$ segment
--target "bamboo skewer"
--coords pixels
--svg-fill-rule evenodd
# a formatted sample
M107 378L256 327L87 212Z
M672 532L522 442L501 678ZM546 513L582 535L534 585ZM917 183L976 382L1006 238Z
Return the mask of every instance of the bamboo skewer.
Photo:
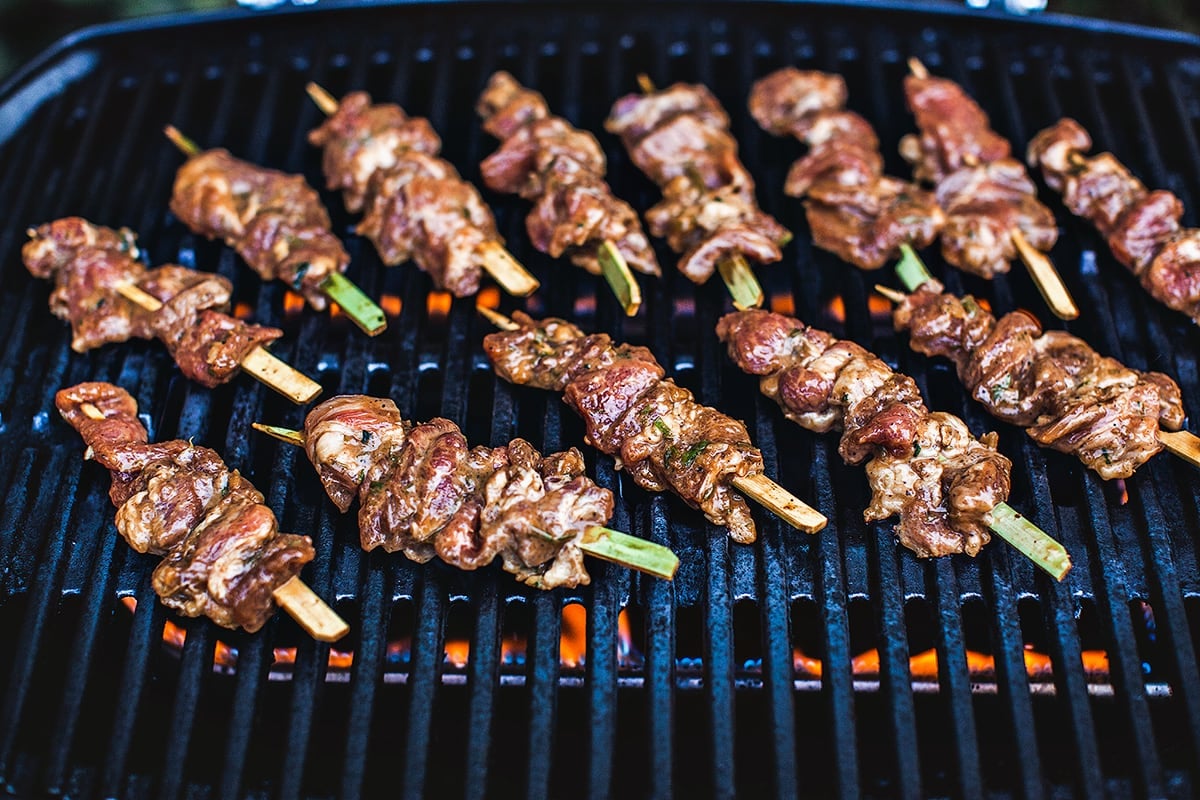
M383 310L356 285L342 274L335 271L317 288L339 306L357 327L370 336L374 336L383 332L387 326L387 320ZM165 136L186 156L192 157L200 153L201 149L194 141L184 135L172 125L167 125L164 129Z
M308 403L321 393L322 389L320 385L269 352L263 346L257 346L241 360L241 367L254 378L298 404ZM156 312L164 305L157 298L141 289L134 283L127 283L116 286L116 291L124 297L147 311Z
M1032 245L1018 226L1014 226L1009 232L1017 251L1039 292L1053 313L1061 319L1068 320L1076 319L1080 312L1056 267L1046 254ZM911 56L908 61L910 72L916 77L923 80L929 77L928 71L921 61ZM968 167L978 166L978 159L972 154L965 154L962 159Z
M332 642L339 640L349 632L349 625L296 575L273 592L273 598L308 634L319 641ZM81 409L85 415L92 419L104 419L104 415L97 407L90 403L82 403Z
M540 285L539 281L531 274L498 242L485 242L475 251L481 267L508 293L514 296L523 297L532 294ZM321 112L328 116L337 113L340 104L338 100L325 89L315 82L307 82L306 92Z
M588 527L578 541L581 550L594 557L667 580L672 580L678 567L679 559L669 548L602 526L595 525ZM304 447L306 435L301 431L257 423L252 423L253 428L278 440L292 445ZM560 541L548 533L535 528L533 532L549 541Z
M812 534L821 530L827 525L827 518L818 511L805 503L765 475L760 474L748 476L740 476L733 478L732 483L741 492L794 527L803 532ZM477 311L496 327L501 330L510 331L517 330L520 326L504 315L487 307L476 305Z
M642 297L640 286L634 277L624 257L612 242L604 241L597 250L597 257L604 277L627 316L632 317L636 315L641 305Z

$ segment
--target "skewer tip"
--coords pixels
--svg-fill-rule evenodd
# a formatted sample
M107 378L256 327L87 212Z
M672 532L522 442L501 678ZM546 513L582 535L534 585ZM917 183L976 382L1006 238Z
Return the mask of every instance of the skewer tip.
M338 100L330 93L325 89L315 82L310 81L306 85L306 92L320 110L327 115L331 116L337 112L340 104Z
M278 440L292 445L301 446L305 445L305 438L302 431L276 426L272 426L257 422L253 422L251 427L256 430Z
M510 295L524 297L535 292L541 283L497 241L488 241L481 244L476 252L481 267Z
M190 157L196 155L201 152L201 148L192 140L180 132L175 126L168 124L163 129L165 135L182 153Z
M603 241L598 249L597 256L602 273L627 316L632 317L638 313L642 300L640 286L632 274L622 254L611 241Z
M497 311L482 305L476 304L476 311L498 329L506 331L516 331L520 326L508 317Z
M897 304L901 303L908 297L904 293L886 286L876 284L874 287L875 292L879 294L891 302Z
M656 92L656 86L652 79L645 73L639 73L636 79L640 90L645 94L650 94Z
M316 640L326 642L334 642L345 636L349 631L349 625L298 577L294 577L274 591L273 596L279 606L292 616L303 629Z
M1046 254L1031 244L1018 227L1014 227L1010 232L1013 241L1035 284L1052 312L1061 319L1068 320L1076 319L1080 312L1056 267L1050 260Z
M735 487L794 527L806 533L817 533L825 527L828 521L820 512L805 503L765 475L760 473L754 475L734 477L733 482Z
M925 65L915 56L908 59L907 64L912 75L913 75L919 79L925 79L929 77L929 73Z

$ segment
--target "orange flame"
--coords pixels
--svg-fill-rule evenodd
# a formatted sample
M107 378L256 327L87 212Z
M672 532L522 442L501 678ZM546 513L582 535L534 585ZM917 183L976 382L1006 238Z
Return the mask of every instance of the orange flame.
M303 310L305 303L304 298L300 295L290 290L285 293L283 304L285 314L296 314ZM335 308L337 304L333 304Z
M441 320L445 319L449 312L452 302L452 297L449 292L441 291L431 291L427 297L427 311L428 315L431 320Z
M1120 492L1119 499L1119 504L1123 506L1127 504L1129 500L1129 493L1127 484L1124 479L1117 479L1115 483Z
M769 303L771 311L788 316L795 316L795 305L793 297L790 293L778 293L772 295Z
M938 677L938 653L932 648L910 656L909 671L913 679L923 681L936 681ZM1023 656L1027 675L1038 682L1052 680L1053 671L1050 657L1033 649L1032 645L1026 645ZM858 678L869 678L878 677L880 673L880 652L876 649L870 649L852 658L852 674ZM995 676L995 661L992 655L967 649L966 656L968 671L973 679L984 679ZM1081 659L1085 673L1090 676L1102 678L1108 675L1108 654L1102 650L1084 650ZM795 649L793 655L794 670L798 674L812 678L821 678L823 670L822 660L805 655L801 650Z
M582 605L574 602L563 607L561 614L562 620L560 642L560 664L572 669L583 665L586 656L587 642L586 632L587 628L586 612Z
M595 312L597 303L595 295L591 294L582 294L576 297L574 304L574 312L577 316L588 315Z
M249 319L253 314L253 309L250 304L243 302L237 302L233 311L233 316L238 319L243 321Z
M870 317L875 321L891 319L892 309L892 303L882 296L873 293L868 296L868 309Z
M495 286L486 286L479 291L476 297L476 304L493 310L499 308L500 298L500 290Z
M388 316L397 317L400 315L402 308L402 299L397 295L384 293L380 300L380 306Z
M846 316L846 311L844 299L841 295L835 295L829 302L826 307L827 313L834 319L839 322L845 322Z

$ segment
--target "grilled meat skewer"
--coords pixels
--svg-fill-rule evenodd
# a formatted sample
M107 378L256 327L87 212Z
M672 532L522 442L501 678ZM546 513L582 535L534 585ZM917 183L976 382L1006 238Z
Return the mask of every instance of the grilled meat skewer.
M863 269L876 270L897 256L901 242L923 249L934 241L945 223L945 215L931 193L913 184L883 174L883 161L875 131L863 117L845 108L848 91L843 77L835 74L786 67L764 77L753 84L749 100L750 113L763 129L775 135L790 135L809 146L808 154L794 163L787 176L785 194L805 198L805 212L816 245Z
M164 604L183 616L206 616L220 626L255 632L272 616L276 601L285 606L315 636L331 642L344 635L347 626L297 579L300 571L315 555L307 536L280 533L275 516L258 491L235 470L230 470L215 451L181 440L151 444L137 414L137 404L125 390L108 383L84 383L59 391L54 401L61 415L85 439L88 456L112 472L111 500L117 507L116 528L134 550L164 557L153 573L153 588Z

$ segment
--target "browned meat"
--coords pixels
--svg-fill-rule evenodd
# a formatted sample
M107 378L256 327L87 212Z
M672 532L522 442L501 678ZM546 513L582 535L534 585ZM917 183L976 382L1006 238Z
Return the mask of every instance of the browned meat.
M497 374L509 382L564 392L564 400L585 420L588 442L616 459L617 467L628 471L637 484L650 491L672 490L691 506L698 508L715 524L727 527L735 542L753 542L757 533L747 505L730 484L737 477L763 473L762 459L742 423L696 402L691 393L663 376L663 369L645 348L615 345L606 334L586 335L572 324L556 319L536 321L518 311L513 315L519 329L488 334L483 344Z
M807 326L795 319L759 309L726 315L718 323L717 334L726 345L730 356L744 372L759 376L761 392L778 403L788 418L817 433L839 428L843 431L839 452L848 463L857 464L869 458L866 468L873 496L864 517L868 522L900 515L896 531L901 543L923 558L961 552L973 556L990 540L991 510L1007 499L1011 485L1009 460L996 451L996 434L990 433L976 440L961 419L946 413L928 411L912 378L895 373L882 361L859 346Z
M1200 230L1180 228L1183 205L1175 195L1164 190L1150 191L1111 153L1089 157L1083 154L1093 145L1087 132L1076 120L1065 118L1035 135L1029 146L1026 158L1031 166L1039 167L1048 185L1062 193L1064 203L1072 213L1090 221L1105 238L1114 256L1132 272L1151 296L1171 309L1180 311L1200 323Z
M791 238L790 232L757 206L753 180L738 157L736 141L728 131L729 119L714 96L704 86L680 83L659 91L621 98L616 102L604 127L620 136L633 162L662 189L664 199L645 215L652 234L665 237L671 248L682 255L677 266L692 282L703 283L710 279L720 259L737 254L759 263L772 263L783 257L780 250Z
M258 491L235 471L230 471L215 451L180 440L148 445L146 432L137 419L137 404L125 390L106 383L84 383L57 393L55 403L64 419L79 431L88 445L88 453L112 472L113 484L110 496L117 507L117 530L136 551L164 556L153 576L153 587L165 605L186 616L206 616L224 627L258 631L274 611L273 592L296 575L315 556L309 537L279 533L276 519ZM89 403L103 416L94 420L83 409Z
M938 183L961 167L988 163L1009 157L1011 153L1010 143L992 130L988 116L960 85L948 79L908 75L903 82L909 110L914 114L921 135L908 135L900 142L901 153L914 167L914 175L917 180Z
M232 288L226 278L169 264L149 271L138 261L134 234L127 229L115 231L72 216L38 227L22 252L29 271L39 277L53 277L57 286L51 297L52 312L71 321L74 334L71 348L81 352L109 342L138 338L158 338L166 345L184 375L211 388L232 379L240 369L240 363L250 351L283 335L281 331L242 322L219 311L228 307ZM116 288L128 282L162 302L162 308L150 312L124 298Z
M933 241L946 220L933 195L916 186L884 175L878 138L869 123L857 114L844 109L848 91L840 75L788 68L772 73L753 84L749 102L751 113L765 130L778 135L791 134L811 148L789 171L784 191L792 196L807 197L806 214L816 244L863 269L877 269L894 257L903 242L922 248Z
M501 140L501 147L482 162L481 169L485 184L494 191L517 194L535 203L525 222L533 246L555 258L567 254L575 264L597 275L601 271L596 253L603 242L612 242L633 270L656 276L661 274L657 260L632 206L614 196L604 177L607 169L604 153L594 136L575 127L562 117L550 115L543 96L522 86L507 71L493 73L476 106L484 122L484 129Z
M1037 443L1073 455L1106 479L1129 477L1143 463L1163 448L1157 437L1159 427L1175 431L1182 426L1184 415L1179 387L1162 373L1133 371L1111 358L1101 357L1083 341L1062 331L1043 332L1035 319L1023 312L1015 312L997 320L969 297L959 298L945 293L941 284L932 279L913 293L895 310L895 329L910 331L912 348L921 354L946 356L955 362L960 379L976 399L998 418L1026 428Z
M583 563L580 539L591 527L606 524L613 512L613 496L586 477L582 455L574 449L544 457L527 442L517 438L503 448L470 447L461 431L449 420L437 419L417 425L404 421L392 400L353 395L336 397L312 409L305 422L306 450L332 500L345 512L357 496L361 502L358 514L362 547L404 552L410 559L423 563L435 557L462 569L475 570L501 557L504 569L528 585L546 589L587 584L590 580Z
M371 241L388 267L411 260L429 274L435 286L462 298L477 293L481 280L485 246L502 244L493 216L474 186L462 179L452 164L439 156L441 141L425 118L410 118L395 104L373 104L366 92L353 92L342 99L336 112L308 136L310 143L323 148L323 166L329 188L341 188L348 211L366 213L356 231Z

